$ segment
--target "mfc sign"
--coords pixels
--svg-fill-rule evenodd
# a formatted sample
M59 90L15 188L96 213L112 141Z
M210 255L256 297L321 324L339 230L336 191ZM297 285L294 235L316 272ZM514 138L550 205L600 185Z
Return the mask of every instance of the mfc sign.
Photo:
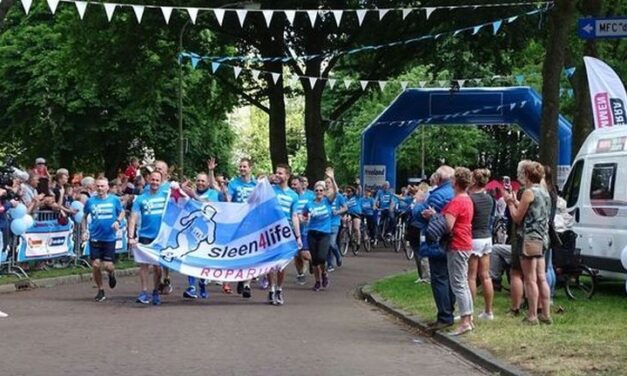
M364 179L363 183L365 188L376 189L382 187L386 179L386 165L364 165L363 175Z
M627 37L627 17L616 17L614 18L605 18L601 19L591 18L583 18L578 20L578 34L580 38L585 39L610 38L622 38Z

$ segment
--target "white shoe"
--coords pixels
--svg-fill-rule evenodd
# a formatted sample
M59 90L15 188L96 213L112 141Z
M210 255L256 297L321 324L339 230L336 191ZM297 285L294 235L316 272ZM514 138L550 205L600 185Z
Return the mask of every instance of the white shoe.
M492 313L483 312L479 314L478 317L479 320L490 321L494 320L494 314Z
M9 315L1 311L0 312L0 318L5 318L9 316Z

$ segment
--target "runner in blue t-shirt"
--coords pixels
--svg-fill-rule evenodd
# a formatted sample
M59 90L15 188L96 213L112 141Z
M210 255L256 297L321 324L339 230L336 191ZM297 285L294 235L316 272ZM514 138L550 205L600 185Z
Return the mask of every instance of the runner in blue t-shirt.
M308 261L310 265L310 272L313 271L311 263L311 255L309 251L308 238L307 240L308 223L302 220L303 207L310 201L313 200L314 196L313 192L308 190L304 190L306 177L302 177L292 176L290 186L295 191L298 196L298 200L296 209L298 214L301 216L300 227L302 246L294 260L297 271L297 275L296 280L299 285L304 285L306 282L306 278L304 272L304 267L305 261Z
M373 242L375 238L375 231L376 221L374 209L375 205L374 199L372 197L372 191L369 187L364 190L365 195L361 199L362 212L364 220L366 221L367 228L370 241Z
M125 215L120 199L118 197L108 194L109 184L107 178L101 178L96 180L96 185L97 195L88 199L84 207L84 211L85 215L82 222L83 236L84 241L89 240L90 251L90 255L92 262L92 274L98 290L95 300L102 301L106 299L102 284L102 276L101 267L107 271L109 276L109 287L113 289L116 285L116 280L114 272L115 245L120 224ZM88 216L90 217L89 232L85 231Z
M339 190L334 180L327 177L325 180L327 190L335 190L336 194L334 199L332 202L333 213L331 225L332 225L332 229L329 252L327 258L327 269L330 273L335 270L333 259L335 258L336 265L341 268L342 264L342 257L338 247L337 240L340 229L341 219L343 215L347 211L346 200L345 196L338 192Z
M378 191L375 197L375 207L380 209L380 226L385 226L385 228L381 228L381 232L380 232L382 236L391 236L391 232L394 226L394 207L395 209L394 194L390 189L390 184L386 181L383 186L381 190Z
M167 205L168 192L162 189L162 176L160 172L155 171L150 174L147 187L149 188L148 192L142 194L136 197L132 206L128 230L130 246L135 249L137 243L144 244L149 244L153 242L158 235L160 230L163 215ZM135 301L142 304L149 304L150 300L147 293L148 285L149 264L139 263L140 270L139 271L141 292ZM162 273L161 269L158 265L154 265L154 288L152 292L152 302L155 306L160 304L159 287ZM135 232L138 222L139 226L135 235Z
M231 180L228 185L226 193L230 202L245 203L256 186L257 182L255 178L252 175L252 161L248 158L242 158L239 162L239 176ZM242 282L238 282L237 289L237 293L242 295L245 298L249 298L253 295L250 286L250 280ZM226 292L229 289L226 283L227 288Z
M357 194L356 189L352 186L347 186L345 190L346 196L346 202L348 210L348 213L351 219L352 229L354 235L357 242L357 247L361 247L361 219L362 213L361 198Z
M327 189L327 185L324 181L320 181L315 184L314 189L315 198L307 203L303 209L303 218L308 221L308 239L315 279L316 281L313 288L314 291L319 291L321 287L327 288L329 284L328 274L325 265L329 251L332 229L333 214L332 201L335 201L337 189L337 185L335 182L333 169L327 167L326 174L332 185L331 189Z
M278 164L275 170L275 178L276 184L272 185L280 206L289 222L296 237L298 248L302 248L302 243L300 231L300 226L298 213L296 209L298 200L298 195L292 189L288 187L288 183L291 172L289 166L285 164ZM275 305L280 305L284 304L284 300L282 288L285 277L285 269L276 272L276 279L274 279L273 272L268 273L268 277L270 284L270 290L268 296L268 303Z

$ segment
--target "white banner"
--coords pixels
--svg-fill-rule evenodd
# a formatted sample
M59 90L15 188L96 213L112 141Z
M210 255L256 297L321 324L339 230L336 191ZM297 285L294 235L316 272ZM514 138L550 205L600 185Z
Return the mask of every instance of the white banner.
M363 176L363 180L364 188L377 189L383 186L386 180L386 165L364 165Z
M625 106L627 102L627 95L624 85L614 70L601 60L586 56L584 60L586 68L589 86L595 129L605 128L609 128L615 125L625 125L627 121L625 110Z

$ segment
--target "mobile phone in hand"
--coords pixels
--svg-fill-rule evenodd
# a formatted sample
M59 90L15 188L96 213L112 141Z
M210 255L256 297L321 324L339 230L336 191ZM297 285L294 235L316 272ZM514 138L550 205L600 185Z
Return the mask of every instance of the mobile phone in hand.
M503 184L504 188L506 191L511 192L511 180L509 176L504 176L502 180L503 180Z

